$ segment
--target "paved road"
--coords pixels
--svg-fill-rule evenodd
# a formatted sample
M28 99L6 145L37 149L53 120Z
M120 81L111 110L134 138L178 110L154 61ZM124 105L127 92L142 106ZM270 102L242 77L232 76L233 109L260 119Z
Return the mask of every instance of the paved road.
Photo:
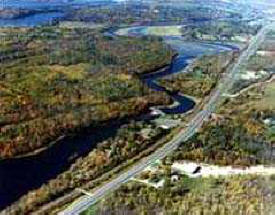
M184 129L170 141L150 155L135 165L130 169L123 173L113 180L107 183L95 191L92 196L86 196L82 197L79 201L70 206L63 211L58 214L61 215L75 215L80 213L84 211L101 199L107 194L115 190L120 187L123 183L128 182L131 178L140 173L147 167L153 163L157 160L165 157L178 148L182 143L186 141L197 132L197 131L202 125L204 121L208 119L210 115L214 110L217 104L222 98L222 94L226 92L232 85L236 78L236 74L240 71L241 66L246 63L250 56L254 54L263 40L266 34L273 25L268 25L261 29L257 35L251 40L250 44L247 49L243 52L227 76L223 78L217 88L212 94L208 103L205 105L204 110L198 113L189 124L187 128Z

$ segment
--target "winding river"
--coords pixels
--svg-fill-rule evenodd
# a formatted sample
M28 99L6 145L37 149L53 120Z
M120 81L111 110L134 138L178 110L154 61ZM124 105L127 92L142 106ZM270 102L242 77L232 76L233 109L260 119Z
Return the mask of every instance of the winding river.
M177 25L175 26L141 26L125 28L117 30L113 35L119 36L138 37L152 35L157 36L161 36L166 44L168 45L179 54L172 60L172 62L168 68L160 72L150 74L146 74L142 76L143 82L150 88L156 91L162 91L166 93L173 98L177 105L170 108L167 107L160 110L166 114L180 114L184 113L193 109L195 105L195 102L186 96L182 95L177 92L172 92L168 90L162 86L158 84L158 80L160 79L176 73L185 72L185 68L195 59L204 55L213 55L234 50L240 50L237 46L232 44L228 44L203 42L194 42L186 41L182 40L181 34L181 26Z
M32 157L28 157L15 159L5 160L0 162L0 210L9 205L31 190L39 188L42 184L46 183L51 179L55 178L61 173L67 170L74 162L79 157L87 155L98 143L107 138L115 135L118 128L122 122L118 122L104 126L104 134L102 134L103 128L89 130L84 133L80 133L73 137L67 137L48 149ZM178 52L178 56L174 58L171 64L167 69L155 73L143 75L142 79L147 86L156 91L163 91L169 94L177 104L176 106L163 108L161 110L167 114L184 113L190 110L195 106L195 102L185 96L178 93L172 93L157 83L157 80L179 72L183 72L186 67L191 61L200 56L207 54L216 54L225 51L229 51L236 48L232 46L228 45L193 42L182 41L178 36L169 35L164 37L165 42ZM150 26L146 27L141 27L131 30L135 35L139 36L146 35ZM128 30L126 36L131 36Z

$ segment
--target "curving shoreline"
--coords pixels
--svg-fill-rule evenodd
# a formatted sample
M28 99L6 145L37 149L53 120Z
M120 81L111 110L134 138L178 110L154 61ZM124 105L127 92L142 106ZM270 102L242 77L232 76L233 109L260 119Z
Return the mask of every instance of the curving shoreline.
M188 72L194 61L199 58L205 54L209 54L208 52L215 54L222 52L229 51L234 51L239 50L239 48L229 44L214 43L204 42L193 42L185 41L181 40L180 35L176 34L174 35L169 27L174 28L179 31L180 26L136 26L132 27L117 29L110 33L115 36L136 37L153 35L156 36L150 29L157 29L158 32L162 27L164 30L169 29L168 35L164 36L163 33L157 36L163 37L164 42L171 47L173 51L177 53L172 59L171 63L169 67L165 67L158 72L141 74L141 78L146 85L150 88L156 91L164 92L174 100L178 105L172 108L165 108L159 109L166 114L182 114L187 112L191 110L196 106L196 102L189 97L184 95L179 94L179 92L173 92L158 84L157 80L182 72Z
M102 122L102 125L90 126L86 128L81 128L70 135L63 135L52 141L48 146L38 149L34 152L14 157L0 160L0 175L6 175L0 178L0 184L4 189L0 189L0 210L13 203L29 191L38 188L48 181L56 177L61 173L67 170L74 162L78 158L85 155L95 148L96 144L106 139L107 138L115 135L117 130L121 125L129 123L130 120L142 120L144 116L150 113L149 106L146 110L120 119L114 119ZM22 181L26 181L23 184ZM104 135L102 132L104 130Z
M77 157L85 155L85 151L91 151L90 147L94 147L95 142L90 139L91 138L94 140L96 133L91 136L81 136L81 134L74 138L66 137L62 138L62 140L54 142L51 146L41 150L36 153L26 157L22 157L10 160L1 161L0 167L0 171L5 172L5 174L9 169L11 177L17 181L10 181L8 177L0 181L0 183L6 185L0 196L5 196L4 200L9 202L8 204L6 201L5 205L12 203L16 197L17 199L31 189L35 189L50 179L57 176L61 172L65 171ZM175 73L184 71L189 64L187 60L194 59L193 56L188 57L179 54L173 58L170 66L162 67L163 71L156 70L140 78L152 89L165 92L176 101L180 104L171 108L165 108L161 109L163 112L175 114L176 113L185 113L193 109L195 102L187 97L174 92L169 91L155 82L158 79ZM116 126L109 124L110 129L107 133L115 134ZM37 181L30 189L28 182L29 181ZM99 129L99 138L106 138L106 133L104 137L100 134L101 129ZM19 186L26 186L24 189L16 188L16 184ZM14 199L8 199L8 195ZM78 144L80 140L83 144ZM25 168L22 169L22 165L24 166L25 163ZM32 175L32 178L26 177L31 175ZM9 164L9 161L12 165L12 168ZM23 185L21 181L25 181ZM35 173L34 175L29 173Z

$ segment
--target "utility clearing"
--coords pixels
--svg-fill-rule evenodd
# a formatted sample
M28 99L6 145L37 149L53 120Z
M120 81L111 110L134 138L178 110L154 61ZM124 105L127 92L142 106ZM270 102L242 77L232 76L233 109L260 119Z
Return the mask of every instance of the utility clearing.
M208 177L212 176L216 177L220 176L239 175L247 174L266 175L271 175L275 174L275 166L271 166L259 165L248 167L221 166L213 165L202 163L198 163L186 161L181 161L183 162L175 162L172 166L172 171L182 174L189 175L187 176L195 178L198 177Z

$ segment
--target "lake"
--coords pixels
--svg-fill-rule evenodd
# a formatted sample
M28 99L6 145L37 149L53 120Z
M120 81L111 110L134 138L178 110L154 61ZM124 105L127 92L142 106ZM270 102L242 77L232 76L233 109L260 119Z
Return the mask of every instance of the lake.
M46 13L39 13L33 14L23 17L15 19L0 19L0 27L34 27L36 26L49 24L53 21L60 18L64 17L64 13L60 12L48 12Z

